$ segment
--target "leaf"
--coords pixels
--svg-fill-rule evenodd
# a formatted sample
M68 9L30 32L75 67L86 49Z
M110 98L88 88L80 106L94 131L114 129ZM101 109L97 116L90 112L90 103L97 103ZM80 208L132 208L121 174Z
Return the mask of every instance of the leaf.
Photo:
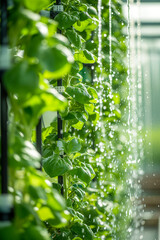
M71 86L66 88L66 91L73 99L82 104L89 103L89 102L91 98L91 97L86 88L83 84L79 83L81 84L76 85L76 87L71 87Z
M96 58L95 57L92 53L87 50L83 50L85 51L80 51L79 53L75 53L74 57L75 61L78 61L85 64L91 64L95 63Z
M76 62L75 61L72 65L71 71L70 74L73 75L77 74L80 70L79 64Z
M39 50L42 45L42 41L44 40L44 36L43 36L40 34L35 34L31 36L31 42L30 40L25 49L25 54L29 56L30 57L37 57L38 59L38 54Z
M62 212L64 211L66 207L65 205L65 201L63 197L61 196L57 190L53 189L48 195L47 193L47 206L50 207L53 212L58 211L58 212Z
M67 103L64 97L58 93L55 89L52 89L48 90L41 90L40 92L33 96L25 102L23 107L24 107L26 111L26 115L27 113L29 117L36 118L40 117L44 112L49 111L64 111L66 106L67 106Z
M71 63L73 63L73 57L71 51L67 48L60 44L56 46L54 46L51 48L47 46L43 46L40 48L38 58L39 56L39 61L42 66L42 68L44 72L44 78L53 79L57 79L64 76L65 74L69 73L71 67Z
M28 93L33 93L38 87L39 83L39 79L38 75L36 71L36 66L30 64L25 60L22 61L16 64L8 71L6 73L4 77L4 82L6 89L7 87L8 92L15 93L24 96L22 95L26 95Z
M50 219L48 219L49 226L50 224L52 227L61 228L67 227L66 226L67 224L70 219L70 216L68 211L65 211L61 212L54 212L54 218Z
M62 12L60 13L56 16L54 20L58 22L59 26L58 24L58 28L62 30L62 29L66 29L70 27L76 22L79 20L78 14L77 12L77 16L75 15L70 14L65 12Z
M89 94L93 97L93 100L90 100L91 103L97 103L98 99L98 95L97 92L94 88L90 87L88 87L87 90Z
M82 189L76 186L72 186L72 191L74 191L74 192L78 197L79 199L83 199L85 195L85 191Z
M73 26L77 31L82 32L85 30L92 20L90 19L89 19L82 21L78 21L78 23L76 22Z
M117 107L114 111L113 109L113 112L118 119L121 119L121 112Z
M24 8L22 8L19 10L22 16L28 19L37 22L35 21L40 21L40 17L41 18L39 14L35 13L34 12Z
M62 158L57 154L52 154L54 155L45 159L44 158L42 164L45 171L50 177L54 177L62 175L66 172L70 170L71 168L72 170L72 164L68 158L66 157Z
M24 202L20 202L22 203L15 203L15 210L16 214L18 217L20 219L25 222L29 219L31 219L38 224L41 224L41 220L40 220L38 215L31 205L28 204Z
M89 6L88 11L89 14L92 15L96 15L97 17L97 13L98 14L96 9L92 6Z
M74 223L74 224L71 229L72 229L73 233L74 232L83 239L85 239L92 240L94 236L94 235L92 231L89 226L86 226L88 225L81 223L78 222Z
M72 240L82 240L82 238L78 237L76 237Z
M80 3L82 4L78 7L79 11L87 11L87 5L85 4Z
M77 138L73 138L72 140L66 143L66 151L68 154L73 153L79 152L81 150L81 146L80 142Z
M0 238L1 240L5 240L10 239L19 240L19 238L16 228L15 230L15 226L11 223L8 223L6 220L6 224L4 220L4 223L0 225Z
M78 49L80 49L82 45L82 43L81 36L74 30L67 30L66 33L66 35L71 43Z
M85 104L84 107L86 111L90 114L93 114L94 109L94 105L92 104Z
M31 167L39 168L40 167L40 163L41 157L40 155L30 141L26 141L22 138L18 136L16 136L15 139L15 141L10 150L10 162L11 166L23 168L21 167L28 167L33 166Z
M46 229L41 227L42 226L32 226L30 227L25 229L25 233L22 235L22 239L26 240L30 239L31 240L49 240L50 238L48 233Z
M24 3L26 7L27 8L33 11L37 11L37 12L43 9L44 8L45 8L50 4L50 0L36 0L32 1L28 0L22 0Z
M78 123L72 125L72 127L74 127L76 129L81 130L83 128L84 122L79 121Z
M99 113L97 112L93 112L93 114L90 114L90 121L92 121L95 126L96 124L99 119Z
M36 200L37 202L38 199L42 199L46 200L47 199L45 190L41 187L40 186L38 187L34 187L36 186L29 185L28 188L28 192L32 198Z
M84 216L79 212L74 210L73 208L69 207L67 209L74 218L74 221L78 221L82 222L84 220Z
M80 21L83 21L91 18L90 15L86 12L81 12L80 15Z
M120 104L120 100L121 101L119 93L113 93L113 99L115 104Z
M89 183L91 180L91 174L88 168L84 167L75 167L75 168L69 171L69 172L72 176L76 176L80 179L87 184L89 184Z
M85 167L87 167L89 170L91 174L92 178L92 180L95 176L95 173L93 169L91 164L85 163L84 166ZM82 163L82 165L83 165L83 164ZM85 165L86 165L86 166L85 166Z
M49 210L51 209L46 206L45 206L41 208L37 211L37 212L39 216L42 221L46 221L46 220L54 218L54 216L51 210Z
M88 115L85 113L80 112L76 112L72 114L78 119L78 120L82 122L86 122L88 119Z

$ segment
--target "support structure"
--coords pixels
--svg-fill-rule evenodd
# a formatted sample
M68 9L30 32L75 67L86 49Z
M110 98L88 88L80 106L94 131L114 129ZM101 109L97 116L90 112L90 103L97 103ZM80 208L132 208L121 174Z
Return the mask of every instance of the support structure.
M63 122L59 113L58 111L57 114L57 122L58 136L58 140L61 139L63 139ZM58 176L58 182L61 186L61 192L62 196L64 194L63 187L63 176ZM61 79L59 80L58 80L57 84L60 88L62 85L62 79ZM63 158L63 155L61 155L61 158Z
M42 116L39 120L39 121L36 128L36 146L37 150L41 155L42 153Z
M1 169L1 185L0 206L0 222L7 222L12 220L13 216L13 209L12 198L13 197L8 194L8 114L7 97L7 93L3 83L3 78L5 71L9 69L10 65L10 54L8 48L7 24L7 0L2 0L0 1L1 11L1 29L0 46L1 44L0 53L0 73L1 95L1 146L1 163L0 161Z
M53 9L49 12L44 10L42 12L41 10L41 15L43 15L52 19L56 18L55 17L58 13L63 11L63 6L61 2L61 0L56 0L56 5L53 5ZM63 137L63 122L59 113L58 111L57 113L57 128L58 140L62 139ZM63 184L63 176L58 176L58 182L61 186L61 194L64 195ZM60 93L62 93L62 79L58 79L57 82L57 91ZM36 133L37 139L37 150L39 149L38 146L39 145L38 142L40 143L40 126L41 125L37 126L37 135ZM61 155L61 158L63 158L63 155Z
M57 123L58 135L58 139L62 139L63 137L63 122L59 113L58 111L57 114ZM58 176L58 182L61 186L61 192L62 196L64 194L63 185L63 176ZM55 12L63 11L62 10L61 6L60 8L61 4L61 0L56 0L56 10ZM59 79L57 82L57 86L60 90L63 84L62 83L62 79ZM63 155L60 156L63 158Z
M8 192L8 138L7 140L8 131L7 127L8 117L7 98L7 94L2 81L3 76L8 67L9 63L9 59L6 58L6 55L8 55L8 49L7 44L8 46L7 29L7 1L5 0L1 0L1 37L0 42L1 46L0 59L0 73L1 93L1 193L3 194L7 194Z
M39 121L36 127L36 147L37 151L41 154L39 155L42 155L42 117L40 117ZM36 169L38 170L42 170L42 160L41 163L40 168Z

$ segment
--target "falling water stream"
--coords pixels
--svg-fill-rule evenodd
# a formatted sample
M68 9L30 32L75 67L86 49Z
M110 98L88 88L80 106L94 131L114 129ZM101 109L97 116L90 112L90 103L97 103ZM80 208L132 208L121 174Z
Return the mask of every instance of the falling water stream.
M112 0L109 0L109 80L111 87L112 87ZM112 88L111 89L111 96L110 96L112 100Z
M132 157L131 150L132 142L132 138L131 121L131 61L130 52L131 54L130 43L131 36L130 33L130 21L131 23L130 14L130 0L127 0L128 17L127 32L127 53L128 69L127 81L128 85L128 118L127 122L128 126L128 134L129 138L128 145L128 150L129 154L128 156L127 163L130 164L132 163Z
M105 131L102 120L103 110L103 86L102 69L102 17L101 19L102 11L102 0L98 0L98 6L97 4L98 12L98 18L99 22L98 29L98 65L99 71L98 76L95 76L94 83L97 85L98 89L98 96L99 100L98 104L99 112L99 119L95 128L95 132L96 131L98 130L100 133L100 137L102 134L103 138L105 135ZM97 166L102 164L102 155L104 151L104 146L102 142L100 140L99 144L96 144L95 152L96 150L96 152L100 151L101 154L99 156L96 160L97 164ZM103 186L103 183L102 184Z
M134 229L131 229L132 235L132 239L135 240L141 239L142 235L140 233L140 229L142 219L141 214L142 216L142 206L139 201L140 194L141 192L141 188L139 182L139 176L140 172L138 168L139 164L143 157L142 124L142 83L141 60L141 50L140 52L141 44L141 32L139 8L140 8L140 0L137 0L137 10L138 16L136 25L131 15L130 8L130 4L133 4L133 0L127 1L128 15L128 24L127 29L128 41L127 45L128 49L127 57L128 61L128 75L127 79L129 90L129 94L128 99L129 103L128 110L128 125L129 145L128 147L129 151L127 163L132 166L132 178L130 179L131 185L134 189L134 192L130 194L132 202L132 216L134 220ZM134 37L137 36L137 38Z
M133 210L130 209L128 213L125 213L130 215L136 219L137 213L137 204L139 196L139 185L137 182L138 176L138 172L135 167L138 162L142 159L143 155L143 144L141 135L138 136L138 132L141 132L142 128L142 82L140 46L141 39L140 28L140 22L138 22L137 27L137 41L138 45L137 49L138 69L136 69L135 54L136 56L135 47L135 39L134 24L131 20L130 5L133 0L127 0L127 11L128 15L127 34L127 66L128 70L127 74L128 94L127 101L128 99L128 109L126 113L128 113L127 125L125 126L128 137L128 155L126 161L129 167L129 174L128 185L130 186L128 189L128 196L133 202ZM102 0L98 0L98 16L99 20L98 35L98 60L99 74L94 80L99 88L99 104L100 118L98 123L96 127L101 133L104 138L105 136L105 130L102 119L103 115L103 87L102 66L102 20L101 16L102 8ZM109 37L108 35L109 43L109 77L110 91L109 95L110 101L110 112L109 117L114 117L114 113L113 88L113 73L112 66L113 62L112 55L112 0L109 0ZM112 140L114 136L114 124L109 123L109 136L111 139L109 142L109 147L110 151L107 158L111 160L111 165L115 163L116 160L115 155L115 150L113 145ZM100 145L95 147L102 153L104 152L104 147L102 142ZM135 232L132 228L128 228L128 234L130 235ZM101 153L97 161L98 165L102 160ZM139 218L138 216L135 225L139 228ZM137 0L137 5L139 8L140 0ZM130 189L134 189L134 196ZM133 239L138 240L135 235ZM138 71L138 76L136 76ZM126 168L126 172L128 171Z
M103 91L102 76L102 21L101 17L102 7L102 0L98 0L98 17L99 21L98 32L98 63L100 72L99 75L99 87L100 89L99 94L99 98L100 114L100 119L102 116L103 102L102 95Z
M142 134L143 129L143 125L142 108L143 110L142 101L142 74L141 48L141 33L140 14L140 0L137 0L137 4L136 2L138 15L137 22L137 106L137 120L138 118L137 125L137 139L138 165L143 160L144 156L143 136L143 132ZM139 218L137 220L137 236L139 233L139 238L142 239L143 237L142 233L143 229L143 227L141 227L141 225L143 218L143 206L137 204L137 210ZM141 195L139 194L141 193L137 192L137 198ZM139 185L137 187L140 192L140 185ZM139 174L138 177L139 179Z

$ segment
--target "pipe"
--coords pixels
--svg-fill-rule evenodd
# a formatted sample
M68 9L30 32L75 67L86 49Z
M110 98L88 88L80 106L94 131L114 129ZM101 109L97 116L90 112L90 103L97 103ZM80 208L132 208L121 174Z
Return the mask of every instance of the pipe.
M5 70L0 66L1 67L0 72L1 92L1 193L3 194L7 194L8 192L8 135L7 123L8 121L8 114L7 97L7 93L4 87L2 80ZM1 47L1 54L3 53L3 48L6 48L7 44L8 46L7 27L7 0L2 0L0 1L1 5L1 35L0 39ZM2 57L3 59L3 55L1 55L1 59Z

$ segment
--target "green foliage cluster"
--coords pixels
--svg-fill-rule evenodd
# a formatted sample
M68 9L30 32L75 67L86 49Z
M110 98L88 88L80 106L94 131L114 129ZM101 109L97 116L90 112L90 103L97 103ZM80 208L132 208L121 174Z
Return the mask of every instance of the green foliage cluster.
M9 190L14 199L15 217L12 223L0 227L0 234L2 240L11 238L22 240L28 239L83 240L99 239L116 240L127 239L130 220L128 212L130 207L130 201L127 194L128 188L126 181L128 177L126 160L128 152L127 147L127 139L123 130L125 121L124 113L127 104L126 97L127 84L126 83L127 69L124 61L126 54L125 38L121 32L126 22L122 14L121 1L112 1L113 23L112 31L113 71L113 87L109 83L109 42L108 37L109 31L108 21L109 17L108 2L104 0L102 14L102 70L97 63L98 53L98 47L97 30L99 22L97 14L97 0L76 0L62 1L64 11L56 15L55 20L39 15L40 10L44 9L48 11L52 10L53 4L48 0L13 0L14 4L9 11L8 23L10 46L13 58L12 68L5 74L4 83L8 92L10 111L10 132L9 153L10 169ZM63 121L63 139L58 139L57 132L57 120L53 121L49 127L44 127L42 132L43 144L43 152L42 161L43 171L38 170L40 166L41 157L34 147L34 130L41 115L47 111L58 111ZM99 83L92 80L95 73L96 77L103 76L103 113L101 120L105 136L99 126L99 97L100 87ZM62 78L65 91L61 94L56 91L56 87L58 78ZM62 186L57 181L57 176L63 176L64 197L60 194ZM109 136L111 126L114 131L114 136ZM109 97L112 89L113 99ZM115 150L113 158L112 151L112 146ZM111 105L113 110L111 115Z

